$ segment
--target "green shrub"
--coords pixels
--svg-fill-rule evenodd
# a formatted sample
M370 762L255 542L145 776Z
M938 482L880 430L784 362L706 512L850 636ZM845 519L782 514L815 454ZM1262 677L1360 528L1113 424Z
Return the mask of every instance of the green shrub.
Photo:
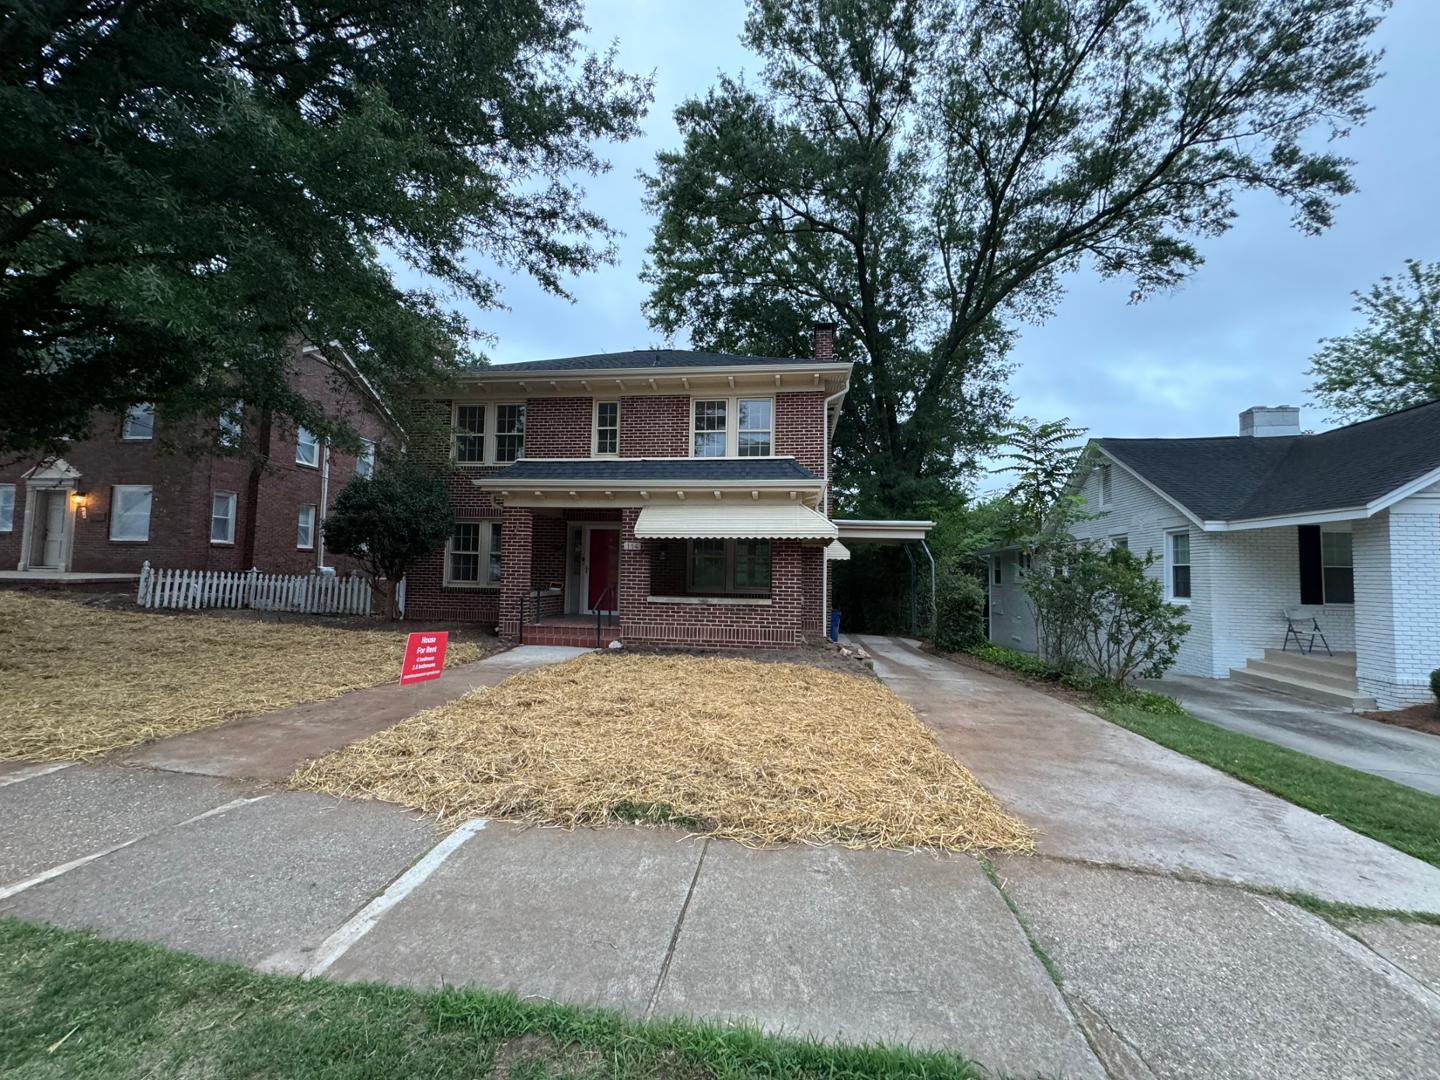
M1430 687L1438 702L1440 702L1440 669L1436 669L1430 673Z
M985 589L973 575L957 568L940 570L936 584L936 598L937 614L935 636L935 646L944 651L961 651L984 640L984 617Z

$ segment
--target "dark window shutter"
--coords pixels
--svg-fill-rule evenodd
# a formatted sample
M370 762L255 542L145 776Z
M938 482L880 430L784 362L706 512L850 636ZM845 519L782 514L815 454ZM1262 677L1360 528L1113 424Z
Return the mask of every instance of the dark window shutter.
M1324 596L1321 539L1321 528L1317 526L1297 526L1298 540L1300 588L1300 603L1306 605L1319 605L1324 603Z

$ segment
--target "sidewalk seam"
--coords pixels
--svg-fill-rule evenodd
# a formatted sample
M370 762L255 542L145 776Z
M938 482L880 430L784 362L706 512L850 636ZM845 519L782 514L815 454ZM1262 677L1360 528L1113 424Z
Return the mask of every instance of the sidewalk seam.
M683 925L712 839L707 837L704 841L693 875L679 913L653 990L643 1015L643 1019L649 1019L653 1015L669 971Z

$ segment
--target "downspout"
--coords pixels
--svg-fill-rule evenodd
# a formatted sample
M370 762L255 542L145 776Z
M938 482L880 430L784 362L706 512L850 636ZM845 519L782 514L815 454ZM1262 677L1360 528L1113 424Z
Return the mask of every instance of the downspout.
M325 566L324 532L323 528L328 510L328 503L330 460L330 442L324 439L321 446L321 479L320 498L317 516L315 546L317 557L317 569L323 570Z
M840 416L839 404L848 392L848 379L846 387L826 398L822 408L822 427L824 451L823 466L823 514L829 521L831 447L833 438ZM831 614L827 607L829 591L829 562L822 548L822 572L820 586L820 609L822 616L822 633L828 634ZM830 417L832 403L836 403L833 422Z

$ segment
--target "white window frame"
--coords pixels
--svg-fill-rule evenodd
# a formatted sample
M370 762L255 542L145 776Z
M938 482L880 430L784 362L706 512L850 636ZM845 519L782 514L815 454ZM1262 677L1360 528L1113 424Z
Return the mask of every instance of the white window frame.
M1321 533L1320 557L1321 571L1322 601L1324 605L1332 605L1348 607L1354 605L1354 563L1353 534L1350 530L1322 528ZM1349 569L1351 573L1351 600L1331 600L1325 572L1329 569ZM1348 564L1327 563L1325 552L1325 539L1326 535L1341 535L1351 538L1351 558Z
M496 402L491 406L490 427L492 432L488 446L491 461L498 464L505 464L524 459L525 451L527 410L526 403L522 402ZM514 429L502 432L499 426L500 412L501 408L518 408L519 422L518 432ZM499 441L502 436L514 437L517 433L520 441L518 452L512 457L500 459L498 452Z
M1109 462L1104 462L1097 467L1098 481L1098 505L1103 508L1110 506L1113 502L1113 467Z
M356 476L369 478L374 475L376 455L376 441L368 439L362 439L362 448L360 454L356 457L355 472Z
M122 441L133 442L146 442L153 441L154 436L155 418L154 406L150 403L138 403L128 408L122 421L121 434ZM142 416L149 419L149 430L143 434L132 434L131 426L135 419Z
M528 417L527 401L515 400L489 402L457 400L451 402L450 433L450 460L461 468L500 464L508 464L513 460L520 460L525 458L526 421ZM503 406L517 406L521 411L522 420L520 453L516 458L503 461L498 460L498 409ZM458 431L458 421L460 408L479 408L483 428L481 432ZM458 452L460 437L473 436L481 438L481 455L479 459L461 460Z
M316 538L315 534L317 513L317 504L301 504L298 509L297 518L296 549L307 551L315 550ZM308 538L306 542L301 542L301 527L308 529Z
M150 537L151 520L153 516L154 500L152 485L112 485L111 492L110 519L108 534L110 541L120 543L144 543L149 541ZM122 494L137 491L145 492L149 500L146 510L144 535L116 536L116 527L120 520L119 508Z
M592 445L591 449L592 457L619 457L619 451L621 402L616 399L596 399L592 406ZM615 409L615 421L613 428L615 439L615 446L614 450L601 451L600 446L600 412L601 406L613 405ZM607 426L606 431L613 429Z
M16 485L12 483L0 484L0 533L8 533L14 531L14 515L16 500Z
M494 589L499 587L503 571L499 558L501 553L501 520L493 518L457 519L446 542L444 552L443 585L450 588ZM476 580L457 579L453 576L452 556L455 552L454 545L455 529L462 525L480 525L478 540L479 548L466 554L476 554L481 578Z
M1122 534L1114 534L1109 537L1109 543L1112 548L1123 548L1129 551L1129 538L1128 534L1120 533Z
M1163 563L1165 575L1164 592L1167 601L1175 604L1188 605L1193 597L1194 586L1193 539L1191 530L1187 529L1166 530L1164 544L1164 556ZM1174 588L1174 571L1179 566L1185 566L1189 571L1189 596L1176 596ZM1175 559L1175 539L1184 535L1187 543L1187 562L1177 563Z
M748 587L738 587L735 583L735 573L738 541L733 539L723 539L725 569L723 586L719 589L705 591L725 595L735 595L768 597L773 595L774 581L774 550L773 541L765 540L770 546L771 579L769 586L764 588ZM697 591L694 580L694 548L695 540L687 540L685 549L686 569L686 591L693 594Z
M235 544L235 513L240 504L240 498L232 491L217 491L210 494L210 543L220 546L226 546ZM217 538L215 534L215 522L220 520L220 515L215 512L215 506L223 499L229 508L229 513L225 515L225 535Z
M739 457L739 444L740 402L768 402L770 414L769 438L770 452L765 455L747 455L747 457L775 457L777 413L775 396L763 394L744 394L716 395L692 394L690 401L690 423L688 444L688 457L699 457L695 452L696 435L703 434L696 426L698 403L724 402L726 407L725 424L723 430L725 441L725 451L722 457L733 458ZM751 432L763 429L746 429Z
M295 464L310 468L319 468L321 452L320 441L314 434L302 426L296 426L296 441ZM307 446L311 448L314 453L308 458L302 455L304 450Z

